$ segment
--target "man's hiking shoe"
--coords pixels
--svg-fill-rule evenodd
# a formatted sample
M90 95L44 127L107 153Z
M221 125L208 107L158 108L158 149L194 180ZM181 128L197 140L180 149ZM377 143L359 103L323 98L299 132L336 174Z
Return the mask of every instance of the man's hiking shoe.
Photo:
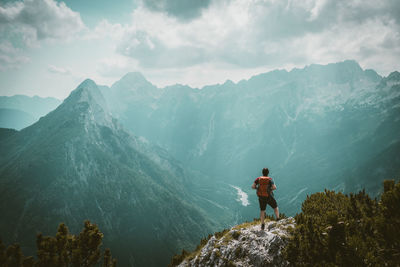
M264 230L265 226L265 224L261 224L261 230Z
M280 216L279 218L276 218L276 222L277 221L281 220Z

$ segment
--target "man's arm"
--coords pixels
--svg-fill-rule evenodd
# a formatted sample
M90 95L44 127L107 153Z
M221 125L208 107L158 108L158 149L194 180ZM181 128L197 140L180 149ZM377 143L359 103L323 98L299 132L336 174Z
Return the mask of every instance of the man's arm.
M254 182L252 186L252 189L256 189L256 183Z
M272 190L276 190L277 188L275 184L273 184L271 188Z

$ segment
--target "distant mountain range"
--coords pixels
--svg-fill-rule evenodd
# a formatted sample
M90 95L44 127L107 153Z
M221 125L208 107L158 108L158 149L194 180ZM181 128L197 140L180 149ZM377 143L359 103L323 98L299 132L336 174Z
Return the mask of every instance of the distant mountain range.
M8 128L15 129L19 130L33 124L36 120L37 119L30 114L26 112L16 109L0 108L0 124L1 128Z
M236 83L230 81L197 89L182 85L158 88L149 82L139 73L129 73L110 87L101 87L113 115L126 127L136 134L164 148L176 158L191 168L200 170L219 181L238 185L251 195L251 202L256 206L257 202L249 186L264 166L269 166L279 188L276 195L284 210L289 214L297 212L306 195L327 187L348 192L367 187L370 194L376 196L379 192L382 179L400 176L400 168L395 163L399 161L400 152L398 148L400 124L399 73L395 71L387 77L382 77L372 70L363 70L356 61L347 61L325 65L311 65L301 69L270 71ZM353 171L369 163L368 175L364 172L361 177ZM244 216L250 220L253 212Z
M105 234L105 243L125 266L164 266L180 248L191 249L201 237L218 230L258 217L258 201L249 187L264 167L269 167L278 189L275 195L281 210L288 215L298 212L306 195L326 188L348 192L366 188L370 195L377 196L380 192L382 179L400 179L400 72L393 72L387 77L382 77L372 70L363 70L355 60L325 65L311 65L301 69L270 71L236 83L230 81L197 89L182 85L158 88L145 79L140 73L129 73L110 87L97 85L91 80L84 81L62 104L32 125L20 131L0 129L0 213L7 220L0 220L0 237L7 242L18 241L27 249L33 246L34 232L54 233L59 222L66 222L72 231L80 229L83 220L88 218L97 223ZM250 206L242 206L234 188L239 188L249 195Z
M48 98L37 97L39 96L30 97L22 95L17 95L13 96L0 96L0 128L11 128L19 130L28 126L32 124L37 121L40 117L45 115L56 108L61 102L61 101L55 98L47 97Z

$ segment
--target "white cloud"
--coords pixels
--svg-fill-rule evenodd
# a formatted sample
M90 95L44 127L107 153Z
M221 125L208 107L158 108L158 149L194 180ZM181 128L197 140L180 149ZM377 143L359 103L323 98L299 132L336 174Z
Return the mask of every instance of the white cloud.
M16 3L4 7L0 6L0 23L4 23L12 21L15 19L24 7L23 3L21 2L16 2Z
M92 40L110 38L114 40L118 40L122 39L128 27L118 23L113 24L108 21L109 20L103 19L97 25L94 29L86 33L83 37L83 39L90 40Z
M70 69L68 68L58 67L53 65L49 65L48 67L48 71L51 73L63 75L72 75L72 73Z
M68 8L64 2L57 2L53 0L25 0L23 1L11 2L4 5L0 5L0 42L2 42L0 50L0 70L16 68L29 61L27 57L22 55L22 50L26 51L26 48L36 48L40 47L40 41L45 40L55 41L56 40L71 40L77 37L80 32L86 28L82 21L79 13L75 12ZM54 73L55 69L50 68Z
M140 67L148 69L189 69L189 67L210 64L217 66L222 64L231 68L254 69L287 66L302 66L312 63L334 62L345 59L356 59L364 66L383 71L379 66L386 65L388 59L381 56L392 53L391 68L395 67L400 58L398 53L399 41L399 18L395 16L392 10L399 10L400 5L393 1L360 1L310 0L298 1L284 0L280 1L268 0L264 1L258 0L251 1L243 0L216 0L211 3L208 8L203 10L200 16L189 21L183 21L170 16L166 13L154 12L142 6L133 11L133 23L126 27L117 48L118 53L136 59ZM376 66L369 66L373 61Z
M137 62L130 58L119 55L113 55L115 56L100 59L96 64L96 71L101 77L108 78L118 79L127 73L137 70ZM109 84L111 80L105 80L101 82Z
M169 1L161 0L143 0L143 3L148 9L159 12L163 12L168 15L176 18L180 20L185 21L191 20L201 15L202 11L207 8L210 4L211 0L167 0Z
M64 40L73 38L78 33L85 29L85 26L81 19L80 14L71 10L64 2L57 2L53 0L23 0L25 1L11 3L4 6L0 7L0 27L3 31L5 30L17 32L23 35L28 45L38 40L50 39L51 40Z
M0 71L2 71L8 69L17 69L21 67L21 65L26 63L30 61L28 57L23 55L23 52L19 49L15 48L10 42L6 41L0 43Z

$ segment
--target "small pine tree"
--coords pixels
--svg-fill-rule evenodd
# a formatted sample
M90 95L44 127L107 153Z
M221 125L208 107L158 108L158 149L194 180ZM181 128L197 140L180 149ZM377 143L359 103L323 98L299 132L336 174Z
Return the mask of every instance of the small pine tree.
M104 253L104 256L103 263L102 267L116 267L116 259L114 259L112 258L110 249L107 248Z
M85 267L98 266L101 258L101 252L100 247L102 243L103 235L95 224L92 224L88 221L84 221L84 228L81 233L77 236L69 234L68 228L65 224L61 223L55 236L44 236L38 233L36 242L37 248L37 257L36 261L33 257L24 257L18 244L10 245L6 250L0 239L0 266L5 267ZM116 267L116 260L112 258L110 250L106 249L104 253L102 267Z

